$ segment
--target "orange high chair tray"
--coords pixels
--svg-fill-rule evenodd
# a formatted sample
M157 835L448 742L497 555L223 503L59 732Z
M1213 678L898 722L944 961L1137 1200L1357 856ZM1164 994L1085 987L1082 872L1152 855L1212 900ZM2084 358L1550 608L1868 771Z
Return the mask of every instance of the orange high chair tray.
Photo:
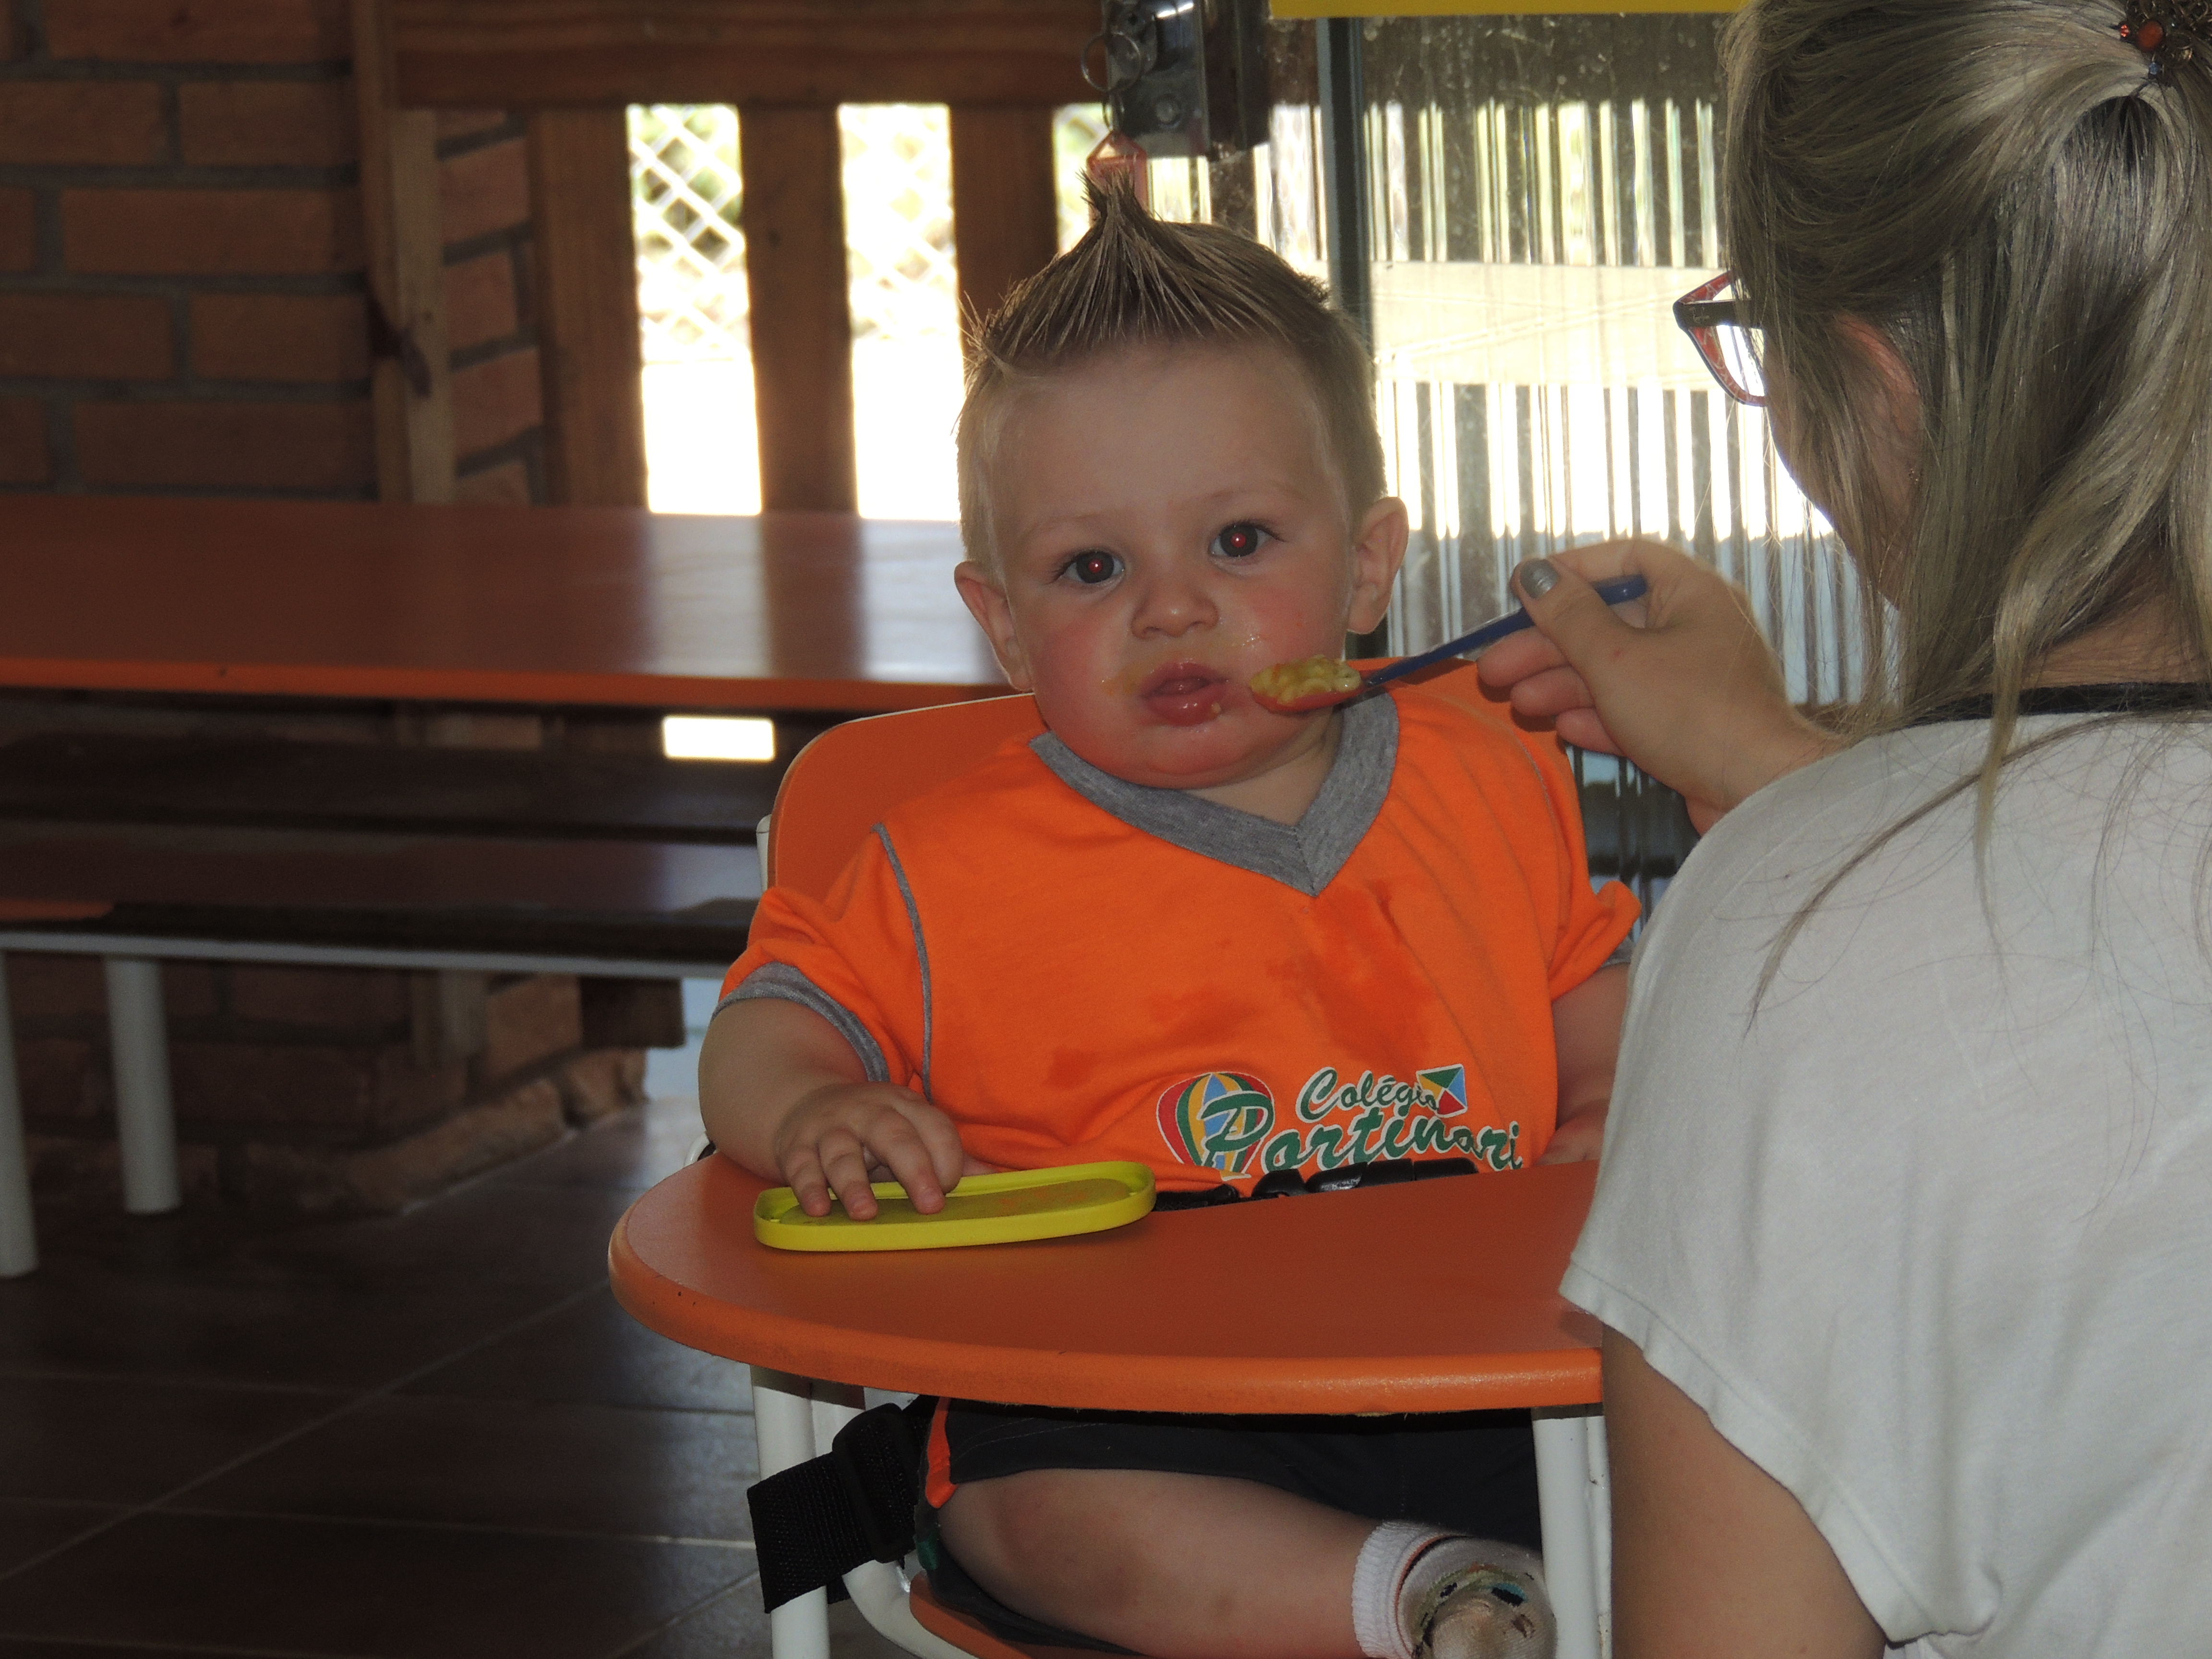
M623 1307L647 1326L687 1346L781 1370L884 1389L1074 1407L1231 1413L1402 1412L1586 1405L1599 1399L1596 1323L1561 1301L1556 1290L1588 1205L1595 1165L1569 1165L1152 1215L1109 1233L984 1248L862 1256L779 1253L752 1237L752 1202L769 1184L715 1157L684 1169L640 1199L619 1224L610 1249L614 1288Z

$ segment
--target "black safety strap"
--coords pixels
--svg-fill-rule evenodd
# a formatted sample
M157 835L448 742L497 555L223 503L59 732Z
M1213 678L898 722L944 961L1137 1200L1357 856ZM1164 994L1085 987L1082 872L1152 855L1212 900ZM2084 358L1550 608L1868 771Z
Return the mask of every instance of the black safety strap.
M863 1413L838 1431L829 1453L761 1480L748 1490L764 1607L771 1610L816 1589L828 1587L832 1601L844 1598L842 1575L866 1561L897 1562L913 1549L921 1457L935 1401L925 1395L904 1407L886 1404Z

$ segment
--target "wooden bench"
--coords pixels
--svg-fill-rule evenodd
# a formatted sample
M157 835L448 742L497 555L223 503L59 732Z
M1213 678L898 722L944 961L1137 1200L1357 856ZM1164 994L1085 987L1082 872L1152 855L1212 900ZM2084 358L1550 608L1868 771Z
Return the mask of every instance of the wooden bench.
M768 813L788 757L766 763L720 763L562 750L485 750L297 742L258 738L163 737L102 732L47 732L0 744L0 822L222 826L372 832L750 844L756 823Z
M612 979L718 977L741 951L760 884L758 858L752 846L652 840L372 835L339 830L0 823L0 950L87 954L105 959L126 1207L137 1213L173 1209L179 1198L159 963L168 958L506 973L550 972ZM37 1259L12 1034L0 975L0 1278L31 1271Z

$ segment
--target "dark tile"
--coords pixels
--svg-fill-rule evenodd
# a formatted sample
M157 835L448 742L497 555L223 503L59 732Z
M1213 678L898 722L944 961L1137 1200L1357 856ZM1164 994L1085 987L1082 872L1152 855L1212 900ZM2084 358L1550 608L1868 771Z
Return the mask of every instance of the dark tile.
M647 1537L738 1540L750 1536L744 1488L757 1474L750 1416L599 1406L396 1396L375 1400L198 1488L179 1499L179 1509L410 1522L435 1522Z
M126 1646L67 1641L17 1640L0 1637L0 1659L164 1659L164 1656L175 1656L179 1659L273 1659L265 1650L195 1647L189 1649L135 1644Z
M436 1370L410 1386L407 1393L546 1401L571 1400L641 1407L723 1411L750 1411L748 1368L722 1358L687 1348L646 1328L618 1307L610 1290L605 1290Z
M131 1269L95 1259L55 1254L34 1273L0 1283L0 1373L90 1372L174 1379L350 1389L380 1387L562 1303L563 1293L548 1287L484 1282L477 1276L455 1273L439 1284L380 1285L374 1274L285 1273L251 1266L167 1273Z
M188 1207L157 1215L132 1216L104 1201L40 1206L38 1217L42 1259L98 1261L118 1270L164 1276L221 1270L252 1273L251 1251L261 1241L307 1230L297 1220L281 1221L218 1208Z
M344 1395L80 1377L0 1377L0 1497L131 1504L150 1500L334 1409Z
M0 1583L0 1638L325 1655L337 1659L485 1659L485 1656L530 1654L533 1659L604 1659L753 1573L751 1553L726 1547L517 1534L467 1528L398 1527L148 1514L137 1516L90 1541Z
M441 1198L410 1212L269 1239L255 1250L258 1259L290 1269L374 1283L386 1292L465 1279L473 1284L578 1288L605 1279L607 1241L635 1195L625 1190L482 1182Z
M0 1573L8 1572L33 1558L58 1547L122 1512L111 1506L72 1503L36 1503L0 1498Z
M749 1578L704 1607L692 1612L620 1654L617 1659L769 1659L772 1652L768 1619L762 1607L757 1580ZM833 1647L833 1659L848 1659L848 1655ZM0 1649L0 1659L10 1658Z
M639 1193L681 1168L690 1146L703 1133L696 1100L659 1100L600 1121L552 1147L509 1165L488 1179L486 1184L574 1186Z
M749 1581L620 1654L614 1659L769 1659L772 1650L767 1615L762 1609L757 1583ZM904 1650L873 1632L851 1602L840 1602L829 1608L831 1659L909 1659ZM1 1649L0 1659L9 1659Z

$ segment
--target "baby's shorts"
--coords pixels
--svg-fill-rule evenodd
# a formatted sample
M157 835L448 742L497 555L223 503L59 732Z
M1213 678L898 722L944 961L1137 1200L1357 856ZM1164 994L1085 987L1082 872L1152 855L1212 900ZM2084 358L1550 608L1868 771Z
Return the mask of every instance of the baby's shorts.
M916 1523L917 1550L936 1597L1011 1641L1119 1653L1125 1649L1031 1619L1002 1604L968 1575L943 1544L936 1517L959 1485L1032 1470L1077 1468L1159 1471L1249 1480L1377 1522L1406 1519L1541 1549L1533 1437L1527 1411L1365 1416L1202 1416L1061 1411L940 1400L927 1440Z

